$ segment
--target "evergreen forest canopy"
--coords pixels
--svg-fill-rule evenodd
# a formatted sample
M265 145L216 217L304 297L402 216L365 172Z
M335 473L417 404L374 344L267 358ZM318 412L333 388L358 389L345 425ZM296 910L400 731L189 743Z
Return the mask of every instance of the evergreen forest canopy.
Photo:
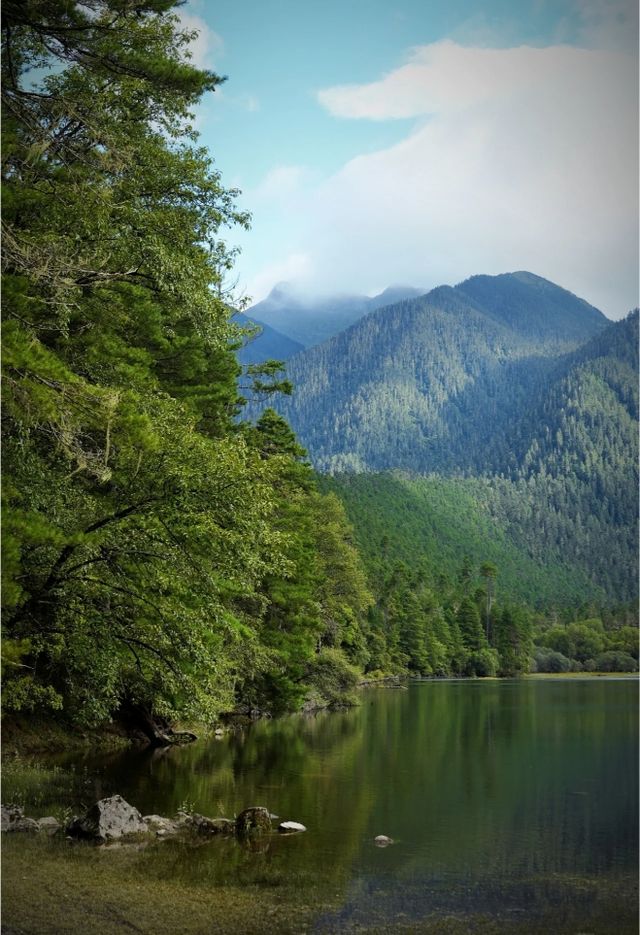
M495 277L477 276L453 289L443 286L420 298L401 302L367 316L336 338L292 357L286 369L295 387L293 396L273 404L290 422L318 468L336 476L333 488L346 501L360 541L380 543L381 529L372 541L363 534L377 512L380 527L399 525L410 489L409 525L438 532L418 535L422 554L442 571L452 572L451 561L473 553L498 556L509 593L538 607L593 600L608 603L633 600L637 596L638 484L638 311L613 324L577 297L530 273L515 273ZM370 475L396 469L407 475L401 484ZM415 545L408 532L398 552L405 559Z
M247 392L264 395L287 386L273 381L277 369L252 367L242 376L233 352L242 339L225 296L225 279L234 257L221 238L222 227L247 223L192 130L190 111L204 93L216 90L222 79L189 64L189 34L182 30L170 0L8 2L3 5L4 409L4 706L13 711L60 707L74 720L93 722L118 712L147 725L150 716L210 718L241 700L274 709L295 707L311 689L335 699L353 687L364 652L358 621L371 600L339 501L320 493L292 433L280 417L268 411L253 425L237 420Z
M223 79L190 64L190 33L181 27L173 0L6 1L2 9L3 355L3 656L4 709L13 712L53 710L80 724L119 715L157 738L156 723L181 718L209 720L240 702L269 711L293 710L305 702L348 701L362 671L480 674L515 673L529 668L533 627L549 628L526 609L500 601L500 568L485 554L478 569L467 563L449 579L433 562L405 563L382 543L382 573L368 552L359 553L340 496L319 483L287 421L263 401L292 390L276 362L238 364L236 353L246 342L225 284L235 256L223 237L224 228L249 224L194 132L191 112L203 94L214 92ZM627 391L626 370L611 357L576 357L560 381L585 370L577 385L598 394L603 379L610 388L609 415ZM572 646L541 645L579 665L622 650L625 614L610 616L589 657ZM552 478L555 450L544 433L534 450L523 428L522 445ZM624 467L609 479L607 516L620 509ZM610 439L611 457L617 456L625 427ZM507 326L497 322L496 341Z

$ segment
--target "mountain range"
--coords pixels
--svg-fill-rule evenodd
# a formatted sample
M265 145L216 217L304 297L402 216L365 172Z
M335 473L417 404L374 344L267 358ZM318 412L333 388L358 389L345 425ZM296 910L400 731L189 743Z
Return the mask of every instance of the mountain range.
M284 282L278 284L265 299L251 307L246 314L248 318L286 335L306 348L318 344L339 333L365 315L395 302L422 294L423 290L410 287L392 286L372 298L362 295L333 295L320 298L307 297L298 293L290 284ZM263 338L259 338L255 343L259 346Z
M545 567L552 563L574 569L574 581L591 581L592 593L628 598L637 591L637 431L638 313L613 324L602 313L575 295L532 273L518 272L496 276L475 276L454 287L445 286L373 310L325 342L297 353L287 361L287 374L294 384L293 397L279 399L274 407L288 420L320 473L368 475L355 482L337 476L333 486L360 484L358 496L350 496L356 532L365 520L357 504L376 497L372 472L404 471L416 510L425 509L424 478L449 478L463 501L470 495L510 548Z

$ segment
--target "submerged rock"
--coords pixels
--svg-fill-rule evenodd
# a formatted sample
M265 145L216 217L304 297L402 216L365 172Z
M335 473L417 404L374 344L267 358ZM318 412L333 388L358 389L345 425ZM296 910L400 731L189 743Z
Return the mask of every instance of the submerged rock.
M282 833L293 833L304 832L308 829L304 825L298 822L292 821L285 821L280 823L278 827L278 831Z
M148 828L139 811L127 803L120 795L116 795L100 800L90 808L84 817L73 819L67 829L67 833L72 836L91 838L98 841L104 841L117 839L128 835L148 832Z
M195 813L190 816L189 827L199 834L207 835L208 834L216 834L229 835L234 833L235 829L234 822L228 819L222 818L216 818L214 819Z
M268 810L263 807L251 807L242 811L237 817L235 823L235 831L239 835L267 833L272 831L271 819Z
M374 842L376 846L381 847L385 847L394 843L393 839L387 836L383 835L379 835L374 838Z

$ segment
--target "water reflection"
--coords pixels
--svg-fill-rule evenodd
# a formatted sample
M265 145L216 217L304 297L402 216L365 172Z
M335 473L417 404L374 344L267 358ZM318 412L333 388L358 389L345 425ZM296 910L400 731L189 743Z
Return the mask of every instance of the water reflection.
M614 932L633 924L638 812L637 685L635 681L566 681L425 682L412 685L409 691L369 690L358 709L308 718L294 717L259 723L223 739L155 753L146 751L72 761L79 775L87 776L82 795L86 803L117 791L143 812L170 815L185 805L207 815L231 817L248 805L264 805L283 818L304 822L310 832L291 838L274 837L247 851L233 841L214 841L196 852L177 843L164 844L157 871L190 881L236 880L272 886L280 879L320 880L345 892L341 911L318 920L319 932L373 920L385 928L402 917L410 920L455 911L488 913L494 917L554 920L554 931L592 921L601 913ZM397 843L382 850L372 845L376 834L390 835Z

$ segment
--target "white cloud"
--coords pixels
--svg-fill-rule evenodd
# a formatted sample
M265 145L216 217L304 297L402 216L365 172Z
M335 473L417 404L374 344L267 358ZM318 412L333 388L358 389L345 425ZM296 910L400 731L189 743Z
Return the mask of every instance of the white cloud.
M304 184L310 177L308 170L301 166L291 165L279 165L269 170L263 180L252 192L252 199L286 201L300 194Z
M180 26L187 31L197 31L197 37L188 47L191 57L190 61L194 66L204 69L215 70L217 60L223 55L224 43L221 37L213 30L207 24L202 18L194 13L188 12L182 8L179 14Z
M313 264L309 255L302 253L291 253L281 261L267 264L247 283L246 295L250 297L252 304L256 303L266 296L277 283L283 282L306 283L313 274Z
M567 47L494 49L464 47L448 41L415 49L406 64L372 84L336 87L319 92L319 100L330 113L342 119L416 118L415 126L403 141L388 149L354 158L325 183L313 185L282 202L284 221L299 229L299 250L315 259L307 268L308 285L367 291L372 281L430 284L457 281L472 273L530 269L574 291L618 318L637 301L637 84L634 57L621 52ZM287 188L286 170L269 182Z

